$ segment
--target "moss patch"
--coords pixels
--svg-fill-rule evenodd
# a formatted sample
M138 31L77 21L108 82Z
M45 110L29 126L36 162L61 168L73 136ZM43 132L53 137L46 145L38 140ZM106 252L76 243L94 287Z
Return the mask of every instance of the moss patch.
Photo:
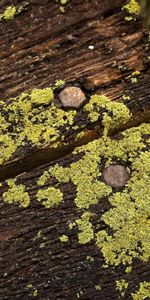
M125 290L126 290L128 286L128 282L127 282L123 279L119 280L117 280L116 283L116 289L120 291L122 298L125 294Z
M85 146L76 148L73 154L76 155L83 153L82 157L79 161L71 163L69 168L64 168L57 165L53 166L47 170L47 176L54 176L61 183L71 181L76 187L77 194L74 200L77 208L85 211L79 219L75 220L79 230L79 243L83 244L93 239L93 235L96 239L96 244L100 249L106 262L106 266L110 264L116 266L122 263L128 267L132 264L133 258L138 258L146 262L149 258L148 234L149 223L148 219L150 210L148 196L150 193L149 175L150 169L150 153L146 150L145 135L148 141L148 134L150 134L150 124L142 124L141 126L129 129L122 133L122 137L118 140L107 138L105 141L104 137L89 143ZM104 169L109 164L121 161L130 166L129 170L130 178L122 191L114 191L101 180L101 161L105 161ZM91 223L92 216L87 209L101 201L105 196L112 207L108 211L103 213L100 219L105 223L108 228L112 228L113 234L108 234L106 230L102 230L94 234L94 230Z
M53 102L54 94L54 90L57 84L53 88L35 89L28 93L22 93L18 98L12 98L8 101L0 101L1 110L0 115L0 147L1 151L0 156L0 165L8 161L9 159L14 157L15 153L19 151L20 153L24 152L25 147L31 147L31 144L36 147L43 147L48 144L48 145L52 144L56 146L59 141L64 141L64 137L61 132L62 127L64 133L64 126L66 130L76 130L80 129L74 120L78 113L76 110L63 111L64 109L56 107ZM127 107L122 103L111 102L106 96L95 95L90 98L89 103L85 105L84 110L91 122L99 121L103 123L105 136L110 128L116 128L125 123L130 119L131 115ZM81 138L80 133L77 138L77 139Z
M1 151L0 158L0 164L5 163L19 148L19 151L29 144L31 147L31 143L37 147L52 143L58 139L60 134L60 127L66 126L66 130L72 126L74 118L76 111L69 111L67 112L62 109L57 108L52 102L54 96L53 91L50 87L45 89L36 89L29 93L23 93L20 97L11 99L8 102L0 101L1 108L0 117L0 147Z
M63 199L63 195L60 191L60 190L53 187L49 187L46 189L41 190L41 189L37 192L36 197L39 202L43 202L41 203L47 208L49 208L55 206L57 207Z
M11 179L9 180L7 180L7 185L8 183L9 188L7 192L3 193L3 200L8 203L10 204L15 203L19 203L21 207L26 207L28 206L30 202L30 198L28 194L25 190L25 186L23 185L17 185L15 184L15 180Z
M128 22L129 21L133 19L133 16L135 16L139 14L141 10L141 8L137 0L130 0L127 4L123 6L123 9L127 11L127 13L131 16L129 16L125 18Z
M13 19L17 11L15 6L11 5L13 6L8 6L4 11L1 15L0 13L0 20L5 19L3 20L9 21Z
M91 224L90 219L92 215L90 212L85 212L81 217L81 219L77 219L76 222L78 226L79 231L78 235L78 239L80 244L85 244L89 242L94 238L94 234L92 226L92 222Z
M143 281L145 282L141 282L140 285L139 290L137 292L130 294L132 295L132 299L135 300L139 300L143 299L141 300L148 299L150 296L150 282L149 282Z
M67 235L63 235L61 236L60 237L60 241L63 243L67 243L69 239Z
M115 128L118 127L123 124L127 123L131 117L129 109L122 103L111 101L105 96L103 95L93 95L91 98L89 103L85 105L84 110L88 112L88 114L92 122L95 122L99 120L101 113L103 118L102 123L105 129L107 135L107 131L111 128Z

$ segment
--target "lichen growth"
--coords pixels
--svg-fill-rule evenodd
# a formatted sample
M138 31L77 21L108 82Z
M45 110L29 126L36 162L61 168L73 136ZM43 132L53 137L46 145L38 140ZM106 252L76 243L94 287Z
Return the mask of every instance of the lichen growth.
M131 79L131 83L137 83L138 81L139 80L135 77L131 77L130 81Z
M94 233L92 223L90 221L91 216L92 218L92 214L89 212L84 212L84 213L81 217L81 219L77 219L76 222L78 226L79 231L78 236L78 240L80 244L85 244L91 241L94 237Z
M133 18L132 16L135 16L139 14L141 10L140 6L137 0L130 0L128 4L127 2L127 4L123 6L123 9L127 11L127 12L130 16L126 17L125 19L128 21L132 20Z
M10 99L6 104L6 101L1 101L0 124L0 147L1 151L0 156L0 164L7 162L15 153L19 148L19 151L27 146L32 144L38 147L46 145L52 143L58 139L60 135L60 128L64 126L68 129L72 126L74 118L76 111L65 111L56 107L52 102L54 96L52 88L46 88L44 89L36 89L29 93L24 93L19 96L21 97Z
M68 225L71 231L75 225L78 230L78 242L83 245L92 241L102 254L104 259L104 263L103 267L124 265L126 274L132 271L131 265L134 258L147 262L150 256L149 243L149 215L150 209L149 202L150 186L149 182L150 164L150 155L148 151L148 136L150 133L150 124L145 124L123 131L115 138L105 137L110 128L115 128L127 122L131 116L129 110L121 103L111 102L104 96L93 95L84 108L84 111L92 122L102 121L104 128L104 135L100 138L80 147L75 148L72 154L75 160L66 167L60 166L56 164L47 168L37 181L39 188L35 198L47 208L58 206L63 200L63 195L60 189L60 184L67 183L72 184L76 191L74 201L77 210L79 214L78 218ZM22 119L26 126L19 127L19 138L13 140L11 135L8 135L12 143L12 147L16 147L16 141L20 140L24 143L22 127L26 133L25 136L34 143L40 144L40 140L44 141L44 134L41 137L41 132L38 126L44 126L44 133L52 126L53 130L58 130L59 135L59 127L53 126L59 115L64 116L64 111L55 114L54 120L51 115L56 109L52 103L52 99L48 98L46 102L41 101L35 101L35 93L24 94L16 100L12 99L10 100L13 113L9 118L19 124L17 107L21 113ZM124 187L120 190L114 190L105 183L102 175L104 170L110 163L119 163L128 166L130 178ZM24 187L8 180L9 188L3 195L3 199L9 203L18 202L23 206L27 206L30 201L29 196ZM93 215L91 211L96 204L100 204L104 200L108 201L110 208L100 213L99 218L105 225L102 230L97 229L92 225ZM5 137L9 124L5 120L5 114L0 114L1 125L0 129L3 134L3 143L8 141ZM128 283L123 279L115 283L118 290L120 290L123 296ZM51 177L55 177L55 186L46 187L44 186ZM27 127L32 118L35 120L38 118L38 124L33 122L32 127ZM64 235L60 237L60 241L64 242L68 242L68 237ZM51 110L47 120L48 111L43 112L45 106ZM33 139L32 132L29 132L33 126L36 133ZM41 107L40 113L44 115L44 119L39 118L39 107ZM70 114L71 124L76 113ZM15 195L16 188L22 200ZM35 110L37 114L36 118L32 114L32 110ZM142 288L140 290L134 295L140 295ZM68 120L63 122L62 125L67 124ZM4 153L7 147L4 147L2 153ZM45 247L44 243L39 247ZM48 118L52 118L50 122Z
M35 289L32 294L33 294L34 297L38 296L38 291L39 290Z
M140 71L136 70L134 71L133 71L131 75L134 76L139 76L140 75Z
M60 190L53 187L49 187L45 189L39 189L36 195L36 199L40 202L42 202L43 205L47 208L49 208L55 206L57 207L62 201L63 199L63 195L60 191Z
M10 204L15 203L19 203L21 207L26 207L28 206L30 202L30 198L28 194L25 190L25 186L23 185L16 185L14 179L10 179L6 181L9 187L8 191L4 192L3 195L3 200L8 203Z
M71 0L55 0L55 1L60 3L61 5L65 5Z
M126 268L125 271L127 273L133 272L132 271L132 267L130 266Z
M5 19L3 20L9 21L13 19L16 13L16 7L12 5L13 6L8 6L4 11L1 15L0 13L0 20Z
M76 295L78 299L83 295L83 291L81 290L79 290Z
M54 97L54 96L53 92L51 88L47 88L43 89L34 89L31 93L31 103L34 103L36 105L47 105L51 102Z
M29 284L28 283L26 287L29 289L30 289L34 286L30 283Z
M100 291L101 290L101 286L99 285L95 285L95 287L96 291Z
M131 168L130 180L128 182L123 192L117 192L110 196L108 199L112 207L109 211L104 213L101 218L107 225L113 229L114 235L108 235L106 231L102 230L97 233L97 244L100 248L102 252L107 264L117 265L121 263L124 264L131 264L134 257L135 258L139 258L144 261L148 261L150 256L150 252L148 244L149 242L149 220L148 220L150 208L149 203L150 186L149 181L150 163L150 156L149 152L139 150L133 151L134 147L141 147L137 139L133 139L132 142L136 141L134 145L132 145L132 150L131 154L128 142L126 143L130 163L132 163ZM140 128L144 135L144 124ZM146 134L149 125L146 125L145 132ZM145 147L141 140L141 145L144 150ZM131 133L131 138L134 138Z
M76 222L70 222L68 226L71 231L76 225Z
M25 148L32 145L36 147L43 147L47 145L54 145L51 147L57 147L61 140L64 142L64 136L61 132L61 127L64 131L65 126L66 132L70 129L75 130L79 130L79 126L74 121L77 114L76 110L65 111L61 108L56 107L53 102L54 94L54 88L46 88L44 89L35 89L28 93L22 93L18 98L12 98L8 101L0 101L1 108L0 117L0 146L1 150L0 157L0 164L3 164L15 156L18 151L22 153ZM100 120L104 127L105 137L110 128L116 128L129 120L131 116L127 107L122 103L111 102L107 97L100 95L95 95L90 98L89 103L85 105L84 110L88 115L87 117L93 122ZM81 139L80 133L79 132L77 139Z
M123 100L127 101L131 100L131 97L128 95L123 95L122 98Z
M98 149L93 148L93 151L89 152L89 151L85 152L85 154L83 158L77 162L71 164L70 168L66 168L60 167L60 172L58 165L54 165L56 166L50 168L48 172L50 177L50 175L55 176L57 180L64 183L69 181L69 178L76 186L77 192L77 196L75 200L75 203L78 208L90 208L88 207L97 203L101 197L105 197L109 195L111 192L111 188L106 185L105 183L101 182L97 179L100 175L99 166L100 162L100 158L98 157ZM97 150L94 154L94 149ZM79 150L77 150L73 152L75 153ZM40 178L40 180L42 179L44 178ZM86 145L85 148L86 150Z
M57 80L54 85L53 90L54 90L59 87L63 86L65 83L65 81L60 79L61 80Z
M67 235L63 235L61 236L60 237L60 241L64 243L67 243L69 239Z
M123 279L119 280L116 280L116 285L117 291L118 289L121 293L122 298L125 294L125 291L128 287L128 282L127 282Z
M86 256L86 260L92 262L94 261L94 257L90 256Z
M149 229L149 222L148 218L150 209L148 199L150 192L149 176L150 168L150 153L146 150L145 135L147 140L150 133L150 124L142 124L141 126L129 129L122 132L120 140L108 138L104 141L104 137L98 139L91 142L86 145L76 148L72 154L77 155L82 154L82 158L75 162L71 163L69 167L64 168L57 165L50 167L47 171L47 176L53 176L58 180L58 184L70 181L76 186L77 193L74 201L77 208L85 210L81 218L76 220L79 232L79 243L84 243L90 241L94 236L94 230L91 222L88 218L90 212L86 211L103 199L101 198L107 198L112 207L101 215L101 219L107 226L113 230L113 235L107 234L107 230L102 230L96 233L96 244L100 249L103 254L105 260L106 266L123 264L130 267L133 258L137 258L147 262L150 254L148 243ZM106 168L111 163L123 161L130 166L130 178L122 191L114 191L101 180L101 161L105 162L102 168ZM81 229L82 223L85 230ZM90 234L86 234L89 230Z
M131 116L129 109L123 104L124 103L111 101L105 96L103 95L93 95L90 100L84 107L84 111L88 112L90 118L92 122L94 122L98 121L102 114L102 123L105 129L106 135L110 128L115 128L128 122Z
M136 292L135 293L131 293L132 297L133 300L140 300L149 299L150 295L150 282L149 282L143 281L145 282L141 282L140 285L139 290Z

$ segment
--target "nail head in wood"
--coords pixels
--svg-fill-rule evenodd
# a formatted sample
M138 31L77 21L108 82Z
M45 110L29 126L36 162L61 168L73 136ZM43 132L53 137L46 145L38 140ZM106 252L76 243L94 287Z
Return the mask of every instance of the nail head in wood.
M77 108L78 108L83 104L86 99L85 95L79 87L73 87L69 86L71 87L67 87L60 92L59 97L59 98L61 102L64 107Z
M103 178L106 184L107 184L112 187L117 188L122 188L127 182L129 178L129 175L126 167L122 165L116 164L111 164L113 165L109 165L103 172Z

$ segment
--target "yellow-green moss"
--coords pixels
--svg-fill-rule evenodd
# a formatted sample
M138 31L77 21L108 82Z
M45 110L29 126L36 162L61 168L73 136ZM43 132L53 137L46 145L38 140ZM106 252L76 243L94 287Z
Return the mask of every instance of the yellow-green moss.
M126 268L125 271L127 273L133 272L132 271L132 267L130 266Z
M95 289L98 291L102 290L101 289L101 286L99 285L95 285Z
M87 151L87 152L82 159L77 162L71 164L70 168L68 168L58 167L58 165L54 165L56 166L50 168L48 172L50 177L50 175L55 176L57 180L64 183L69 181L69 178L77 187L77 196L75 200L76 206L79 208L87 208L91 205L98 203L99 199L102 197L108 196L111 192L111 188L107 186L106 185L106 184L96 179L100 175L99 166L100 161L98 155L98 150L97 148L97 152L91 151L92 152ZM40 178L40 181L44 179ZM85 148L86 150L86 145ZM45 173L44 176L45 178Z
M60 191L60 190L53 187L49 187L45 189L42 189L38 190L37 194L36 195L37 200L43 204L46 208L49 208L55 206L57 207L62 201L63 199L63 195Z
M148 196L150 193L149 175L150 169L150 155L147 150L148 136L150 133L150 124L142 124L141 126L129 129L121 133L119 139L111 138L104 136L85 145L75 149L72 154L80 158L71 163L68 167L62 167L57 164L47 169L37 182L39 185L43 185L52 177L56 178L56 188L51 187L40 189L37 193L36 198L47 208L59 205L63 199L63 195L59 188L59 184L70 182L76 187L76 195L74 201L77 208L82 215L69 226L70 231L76 223L78 229L78 240L80 244L85 244L95 239L95 245L99 248L103 255L105 263L103 266L125 264L127 273L130 269L133 258L137 258L147 263L150 256L149 243L149 215L150 209ZM90 101L84 108L92 122L103 118L103 125L108 131L110 127L116 127L128 121L130 117L130 112L123 104L111 102L104 96L95 96L91 97ZM31 100L31 95L24 94L18 100L17 105L15 100L11 100L11 106L14 112L10 117L11 121L14 120L19 123L16 105L25 120L26 127L31 120L31 115L34 121L38 118L45 131L60 115L64 116L66 112L56 113L55 118L45 122L48 112L43 112L43 102L39 101L35 102ZM129 172L130 178L122 191L115 191L101 180L102 170L111 163L120 162L129 166ZM106 230L102 230L96 233L91 221L92 215L90 209L96 204L100 202L103 198L107 199L111 206L109 210L100 214L100 221L104 222ZM14 199L16 184L9 181L10 189L3 194L4 200L10 203L19 201ZM33 122L32 127L36 133L33 139L31 132L31 138L32 142L40 139L39 129ZM9 124L3 120L3 115L1 115L1 125L0 129L2 133L8 128ZM39 119L39 107L41 107L41 114L44 114L44 126L41 118ZM29 140L30 134L29 129L24 126L24 131L29 133L25 135ZM21 132L18 139L24 142L22 129L18 128ZM51 110L49 119L53 111L57 110L50 101ZM37 114L36 118L32 114L32 110L35 110ZM69 115L72 123L75 114ZM108 234L107 227L112 230L112 234ZM60 130L56 126L51 125L53 129ZM20 191L25 194L25 188ZM12 145L16 145L15 139Z
M141 300L148 299L150 296L150 282L149 282L143 281L145 282L141 282L140 285L139 290L137 292L130 294L132 295L132 299L135 300Z
M128 287L128 282L127 282L123 279L119 280L116 280L116 286L117 290L119 290L121 294L121 296L124 296L125 292L125 291Z
M14 179L9 179L11 180L7 180L7 183L9 187L8 191L3 193L3 200L8 203L10 204L15 203L19 203L21 207L26 207L28 206L30 202L30 198L28 194L25 190L25 186L23 185L16 185Z
M79 290L76 295L78 299L83 295L83 291L81 290Z
M54 85L53 90L64 85L65 83L65 81L60 79L61 80L57 80Z
M68 226L71 231L76 225L76 222L70 222Z
M68 4L67 3L71 0L55 0L55 1L60 3L62 5Z
M80 132L76 135L75 140L81 140L85 135L85 133L84 132Z
M140 75L140 71L136 70L134 71L133 71L131 75L134 76L139 76Z
M94 257L90 256L86 256L86 260L92 262L94 261Z
M127 2L127 4L123 6L123 10L124 9L131 15L137 15L139 14L141 9L139 4L137 0L130 0L128 4Z
M13 19L16 13L16 7L12 5L13 6L8 6L2 14L0 14L0 20L3 19L7 21L9 21Z
M126 101L127 100L128 101L132 98L128 95L124 95L123 94L122 99Z
M140 126L140 132L137 128L130 130L128 130L124 133L129 160L132 162L130 178L123 193L117 192L112 195L108 199L112 206L110 210L102 215L101 219L110 227L113 229L114 234L109 236L105 230L103 230L97 233L97 244L100 248L107 263L117 265L121 263L126 264L131 264L134 257L140 258L144 261L148 261L150 257L150 252L148 243L149 239L149 226L150 226L148 218L150 210L149 198L150 192L149 171L150 173L150 153L141 149L146 147L140 140L139 132L147 134L150 129L150 124ZM132 139L132 145L128 143L127 134L132 133L134 130L134 135L130 134L130 138ZM133 147L137 147L135 152ZM141 246L137 245L140 243ZM132 150L129 148L132 147Z
M94 238L94 234L93 230L92 223L89 221L92 216L93 215L89 212L85 212L81 217L81 219L77 219L76 222L78 226L79 231L78 236L78 240L80 244L85 244L89 242Z
M29 284L28 283L26 287L29 289L30 289L34 286L30 283Z
M61 236L60 237L60 241L64 243L67 243L69 239L67 235L63 235Z
M131 79L131 83L137 83L138 81L136 77L131 77L130 81Z
M0 164L5 163L15 152L19 148L20 150L29 143L33 143L37 146L43 146L51 143L59 138L60 130L60 126L65 126L67 131L73 123L74 117L77 113L76 111L65 111L56 107L52 102L54 96L52 88L47 88L45 89L36 89L29 93L24 93L20 95L20 97L14 99L10 99L6 105L6 101L1 101L2 108L0 114L0 151L1 149L0 158ZM8 129L11 127L11 130Z
M108 200L112 207L109 211L105 212L101 215L101 220L109 227L113 229L113 234L109 235L106 230L99 231L96 235L96 244L102 251L106 264L117 265L122 263L130 267L133 258L138 258L144 261L148 261L150 253L148 243L148 229L149 225L148 216L150 211L148 197L150 193L150 186L149 182L150 155L146 148L144 137L150 134L150 124L142 124L141 126L129 129L121 133L122 138L118 140L108 138L106 140L102 137L74 150L73 154L77 155L82 153L82 157L76 162L71 163L70 167L64 168L57 165L52 167L47 171L48 176L55 176L59 182L67 182L70 180L76 187L77 194L74 201L78 209L90 209L91 206L98 203L105 196ZM105 167L117 161L123 161L131 166L129 170L130 178L125 186L123 191L112 193L112 189L101 180L101 161L105 161ZM88 215L90 212L85 211L80 219L76 220L79 231L79 242L84 243L91 240L94 236L94 232ZM81 230L82 223L85 228L85 230ZM89 230L89 234L86 233L86 229Z
M88 114L92 122L96 122L97 121L102 117L102 123L104 126L107 135L107 131L111 128L116 128L123 124L128 122L131 116L129 109L122 103L118 102L110 101L106 96L102 95L93 95L90 100L89 103L85 104L84 111L88 112Z
M74 124L74 118L77 114L76 110L65 111L61 108L57 108L52 101L54 96L53 88L47 88L43 89L36 89L28 93L23 93L17 98L12 98L6 104L6 101L1 101L0 124L0 145L1 149L0 160L0 164L7 162L14 154L17 150L21 151L21 149L31 143L35 146L38 147L50 144L57 145L60 141L64 141L64 137L61 133L61 128L65 127L67 132L70 128L77 130L79 126ZM127 122L131 116L127 107L121 103L112 102L106 97L102 95L95 95L90 98L89 103L85 105L84 110L88 115L92 122L96 121L100 118L104 127L105 136L107 135L107 131L111 128L117 127ZM79 134L77 138L82 138Z
M39 290L35 289L32 294L33 294L34 297L38 296L38 291Z
M54 96L53 92L51 88L47 88L43 89L34 89L31 93L31 103L33 103L37 105L47 105L51 102L54 97Z

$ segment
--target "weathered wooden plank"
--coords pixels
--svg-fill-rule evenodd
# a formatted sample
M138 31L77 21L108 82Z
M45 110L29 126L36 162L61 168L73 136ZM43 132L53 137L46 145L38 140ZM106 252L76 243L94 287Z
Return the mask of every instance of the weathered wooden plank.
M26 10L12 20L0 22L0 41L1 63L0 72L1 112L0 195L0 258L1 262L0 285L0 299L78 299L93 300L106 299L149 299L149 230L148 226L149 208L149 165L148 161L149 141L149 105L150 90L148 33L143 29L141 17L137 16L129 22L124 19L128 15L121 7L127 2L121 0L109 1L69 1L64 14L60 13L59 5L53 1L41 1L31 0ZM51 87L57 79L64 79L67 85L79 86L86 95L86 104L77 110L65 110L57 107L59 90L55 89L55 97L46 105L33 103L31 96L26 96L22 102L10 98L19 96L23 92L31 94L33 89ZM90 97L94 94L105 95L110 99L109 104L113 109L106 107L104 112L99 100L87 112L84 108L90 104ZM21 143L8 157L4 143L9 137L14 146L20 139ZM63 115L70 114L73 121L70 125L68 115L62 126L55 127L60 111ZM123 103L126 114L115 115L115 109L118 109L114 101ZM0 12L9 4L18 5L19 2L2 0L0 4ZM42 138L50 126L55 130L54 135L46 139ZM42 125L44 129L37 141L36 125ZM123 177L127 178L121 187L110 187L111 182L120 184ZM50 125L48 114L52 106L55 115ZM112 173L107 167L112 164L120 167ZM97 119L89 118L92 111ZM45 119L38 119L41 114L45 115ZM34 139L30 137L34 127ZM132 118L127 114L128 110L132 113ZM72 111L77 117L72 117ZM16 104L12 110L12 103ZM23 136L23 132L29 133Z
M149 236L148 232L149 196L148 176L149 172L148 157L148 142L150 130L149 125L144 124L138 127L132 128L110 139L101 138L76 149L73 153L41 167L31 172L20 175L14 179L3 183L0 191L1 213L1 278L0 283L1 299L34 299L34 294L40 299L92 299L120 299L122 293L123 299L132 299L132 294L137 292L141 283L149 280ZM105 168L111 164L124 166L129 175L128 181L123 183L121 187L112 188L106 184L103 175ZM23 209L19 205L28 207ZM8 202L14 202L11 206ZM148 293L147 288L144 295Z

